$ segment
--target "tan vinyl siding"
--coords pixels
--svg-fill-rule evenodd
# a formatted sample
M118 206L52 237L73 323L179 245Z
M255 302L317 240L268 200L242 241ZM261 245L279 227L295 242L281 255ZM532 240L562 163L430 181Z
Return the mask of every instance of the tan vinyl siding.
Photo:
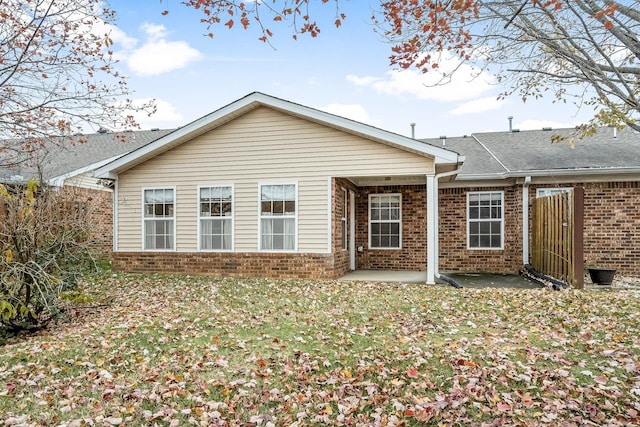
M84 188L93 190L108 191L112 191L99 184L96 178L91 176L90 173L84 173L69 178L64 181L65 185Z
M141 187L176 187L177 251L197 251L197 185L220 184L234 184L234 251L254 251L258 249L258 183L298 183L298 252L328 252L328 176L377 176L433 173L432 159L346 133L266 108L259 108L220 127L121 174L119 178L119 203L118 251L141 250Z

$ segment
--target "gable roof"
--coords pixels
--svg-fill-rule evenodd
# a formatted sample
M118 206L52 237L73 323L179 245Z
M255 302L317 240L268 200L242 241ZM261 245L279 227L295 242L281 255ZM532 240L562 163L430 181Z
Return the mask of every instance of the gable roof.
M267 107L294 116L298 117L382 143L433 158L436 164L458 164L461 160L457 153L443 148L428 145L414 139L403 136L352 120L278 98L258 92L253 92L242 98L192 122L157 140L97 169L94 174L97 178L108 178L115 179L118 174L209 131L214 129L236 118L260 107Z
M60 140L52 140L32 153L25 154L28 158L14 166L0 167L0 182L11 183L21 182L42 174L43 178L57 185L61 185L64 179L84 173L94 169L171 132L173 130L147 130L145 131L119 132L112 132L73 136Z
M446 139L446 146L466 157L456 180L502 179L531 176L590 175L640 173L640 134L629 128L618 130L606 127L597 129L596 134L576 141L574 148L566 141L554 143L551 139L553 135L569 138L575 135L576 129L540 130L509 132L474 133L471 137ZM438 143L432 139L423 141L430 144Z

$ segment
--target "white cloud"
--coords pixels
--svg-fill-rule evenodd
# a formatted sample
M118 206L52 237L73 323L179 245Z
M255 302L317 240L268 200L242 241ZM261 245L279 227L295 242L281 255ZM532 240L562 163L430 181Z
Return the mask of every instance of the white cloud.
M501 108L505 104L505 100L499 100L495 97L485 97L467 102L462 104L450 111L450 114L455 115L472 114L481 113Z
M367 112L364 107L358 104L328 104L317 109L323 111L343 117L360 122L376 126L377 125Z
M166 27L164 25L160 24L145 23L140 26L141 30L145 32L150 39L165 39L168 34Z
M114 44L121 46L126 50L133 50L139 41L133 37L128 36L124 31L119 28L115 26L109 25L108 30L109 35Z
M478 72L469 65L461 63L455 58L443 55L442 59L439 63L439 68L425 73L413 69L388 71L384 77L348 75L346 79L357 86L370 87L379 93L397 96L408 95L424 100L445 101L458 101L476 98L493 88L495 80L488 72ZM455 69L455 72L451 78L442 76L450 76Z
M140 76L153 76L184 68L193 62L202 58L202 54L184 41L167 41L168 31L163 25L151 24L147 23L140 27L145 34L147 39L141 46L136 48L137 41L120 31L112 32L113 43L118 43L124 50L117 52L117 57L124 61L133 73Z

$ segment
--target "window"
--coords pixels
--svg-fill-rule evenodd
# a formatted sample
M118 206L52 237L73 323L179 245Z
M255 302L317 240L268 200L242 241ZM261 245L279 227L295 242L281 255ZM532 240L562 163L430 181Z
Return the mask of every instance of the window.
M199 187L199 249L204 250L213 250L228 251L232 250L233 234L233 188L230 186Z
M401 249L401 194L373 194L369 196L369 248L376 249Z
M468 249L503 249L503 227L504 223L503 208L503 192L477 192L477 193L467 193L468 245Z
M296 249L296 215L297 201L296 184L278 184L274 185L260 185L260 250L277 250L292 251Z
M348 191L344 188L342 192L343 193L342 208L341 226L342 228L341 232L342 240L342 250L347 250L348 246L348 230L347 228L348 224L347 220L348 214Z
M174 249L175 220L174 197L174 189L145 189L143 192L144 237L144 250L170 250Z
M536 191L536 197L539 198L548 196L552 196L558 194L564 193L572 191L572 188L538 188Z

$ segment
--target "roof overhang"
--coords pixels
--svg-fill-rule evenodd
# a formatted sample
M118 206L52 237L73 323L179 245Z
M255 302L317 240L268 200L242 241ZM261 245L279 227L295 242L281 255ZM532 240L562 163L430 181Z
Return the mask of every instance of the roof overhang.
M619 181L636 181L640 180L640 167L612 167L608 168L583 168L563 169L535 170L486 174L459 174L451 186L460 187L498 185L511 185L523 181L526 177L530 177L537 183L556 182L561 178L573 181L589 182L606 181L610 182Z
M194 138L220 126L259 107L268 107L295 116L331 127L378 142L405 150L434 159L435 164L457 164L461 162L460 156L455 152L423 143L417 140L315 109L280 99L258 92L254 92L203 117L192 122L153 142L98 168L94 172L94 176L98 178L116 179L118 174Z

